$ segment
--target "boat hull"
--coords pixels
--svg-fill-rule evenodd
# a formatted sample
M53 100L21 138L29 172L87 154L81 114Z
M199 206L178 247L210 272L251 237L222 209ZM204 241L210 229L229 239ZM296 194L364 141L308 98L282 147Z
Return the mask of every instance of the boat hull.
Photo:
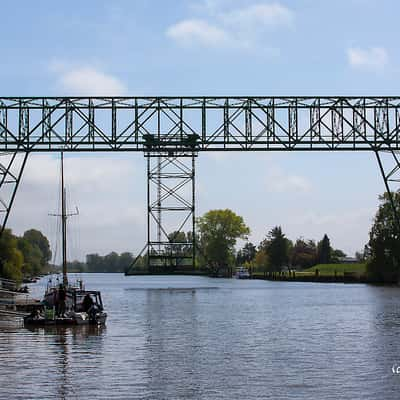
M55 326L53 325L62 326L69 326L92 325L105 325L107 317L107 314L104 312L96 314L93 318L82 318L77 316L64 318L57 317L53 319L51 318L39 318L28 316L24 318L24 324L32 326Z

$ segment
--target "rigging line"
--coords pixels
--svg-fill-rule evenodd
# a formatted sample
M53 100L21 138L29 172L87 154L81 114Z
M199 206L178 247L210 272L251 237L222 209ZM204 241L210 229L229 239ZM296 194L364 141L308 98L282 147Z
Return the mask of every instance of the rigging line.
M78 258L79 250L79 246L80 242L78 237L79 233L78 227L76 223L74 217L74 224L67 224L67 236L68 240L67 245L67 264L79 259ZM68 173L65 167L67 163L67 158L64 158L64 182L66 203L66 207L65 211L68 220L72 216L79 217L79 212L76 206L76 211L72 211L71 206L69 205L73 204L73 198L76 197L74 192L70 185L67 184Z
M60 221L58 217L57 216L54 220L55 222L51 224L52 228L52 232L51 233L52 235L51 240L53 244L53 248L52 261L54 265L57 265L58 259L59 242L60 232ZM56 191L57 195L55 197L55 201L56 205L55 210L55 214L59 214L60 206L60 174L58 174L58 177L56 186Z
M74 241L75 239L73 229L71 225L67 223L66 230L67 228L67 239L68 237L67 244L67 264L72 262L74 257L73 256L75 244ZM69 214L68 207L71 203L71 194L70 189L67 184L65 179L64 178L65 189L66 207L65 211L67 215ZM67 220L68 222L68 218L67 216Z

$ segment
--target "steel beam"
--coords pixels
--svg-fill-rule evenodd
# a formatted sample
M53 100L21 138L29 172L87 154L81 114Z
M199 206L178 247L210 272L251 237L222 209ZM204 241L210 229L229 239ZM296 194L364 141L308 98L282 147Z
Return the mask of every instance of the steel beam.
M26 164L28 153L22 153L13 152L9 153L0 153L0 236L1 236L6 226L15 198L22 176Z
M0 151L5 151L58 152L62 146L63 151L132 151L143 152L182 151L280 151L337 151L400 150L400 97L42 97L2 97L0 101Z
M398 152L392 151L379 152L375 152L382 177L383 178L387 194L388 194L394 217L395 222L397 227L397 237L400 238L400 210L397 205L395 201L395 194L400 188L400 156Z

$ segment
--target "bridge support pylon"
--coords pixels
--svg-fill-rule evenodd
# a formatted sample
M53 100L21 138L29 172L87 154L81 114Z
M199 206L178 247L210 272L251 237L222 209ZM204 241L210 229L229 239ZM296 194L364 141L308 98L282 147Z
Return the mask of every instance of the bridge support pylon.
M392 150L382 150L380 151L375 151L375 152L380 170L389 198L392 208L397 229L397 236L400 240L400 210L395 199L396 194L400 187L400 151Z
M1 152L0 155L0 237L2 234L6 226L14 201L22 176L28 156L28 152Z
M195 242L195 162L196 156L195 152L187 153L179 153L154 154L149 152L145 154L147 159L147 267L149 272L177 271L193 270L195 266L196 247Z

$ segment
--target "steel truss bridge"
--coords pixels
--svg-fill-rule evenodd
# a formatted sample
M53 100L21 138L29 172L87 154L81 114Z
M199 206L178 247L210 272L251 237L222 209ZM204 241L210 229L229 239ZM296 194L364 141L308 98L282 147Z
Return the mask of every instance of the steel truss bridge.
M150 270L160 268L174 268L185 265L193 268L195 257L195 157L199 152L216 151L367 151L375 153L386 190L389 194L397 224L400 232L400 210L396 209L392 195L400 181L400 97L2 97L0 101L0 213L2 230L6 225L29 154L43 152L93 152L97 151L130 152L142 152L147 158L148 195L147 216L147 265ZM178 232L191 232L183 242Z

